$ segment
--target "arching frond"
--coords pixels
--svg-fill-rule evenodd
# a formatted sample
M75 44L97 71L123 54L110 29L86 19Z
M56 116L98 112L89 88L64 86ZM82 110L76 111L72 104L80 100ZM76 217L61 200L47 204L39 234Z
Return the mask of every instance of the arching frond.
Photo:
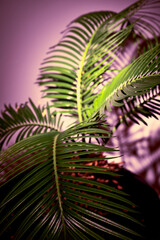
M16 143L0 153L0 165L1 197L0 212L1 216L0 223L0 239L9 239L14 238L18 240L24 239L57 240L90 240L94 239L99 240L110 239L139 240L145 238L146 230L144 230L142 209L134 200L128 191L119 184L123 176L118 175L116 170L109 168L108 159L112 159L108 153L117 150L105 145L107 139L111 137L107 124L99 117L106 109L111 111L111 106L120 107L123 112L123 121L127 117L135 121L139 120L145 122L140 115L147 117L152 116L156 117L159 113L159 100L155 100L155 96L159 94L160 74L160 45L158 44L160 28L159 13L154 13L151 9L160 6L159 1L140 0L119 13L104 11L86 14L77 18L69 24L58 44L50 49L49 56L45 60L41 69L41 75L37 83L46 87L43 91L44 97L51 99L52 104L45 107L36 107L31 99L25 104L15 108L11 106L5 106L5 110L0 119L0 128L1 146L10 142L16 136ZM51 112L50 107L60 108L60 113L78 117L79 122L61 133L61 116ZM133 42L137 45L132 54L128 55L134 59L126 59L129 46ZM117 187L108 184L109 177L113 183L113 178L116 178ZM122 64L125 57L126 61Z
M61 126L60 120L61 116L56 115L56 112L51 113L48 103L46 107L40 107L39 105L37 108L31 99L29 99L29 105L28 103L22 104L19 106L17 105L14 109L11 105L7 106L5 104L5 109L2 113L1 111L0 124L0 145L2 149L3 144L7 144L12 141L16 142L21 140L26 137L40 133L50 131L56 130L60 130Z
M29 239L59 239L59 235L63 239L72 237L72 239L97 239L102 240L109 236L122 239L130 239L134 238L139 239L143 230L142 224L137 220L137 216L139 216L138 209L132 207L134 204L128 194L118 189L111 187L107 183L103 183L97 180L99 176L107 179L107 176L117 175L113 170L102 167L99 167L94 164L97 161L107 161L107 156L99 158L101 152L113 151L114 149L95 144L84 142L81 138L88 137L95 138L94 132L103 137L109 133L105 130L102 130L99 126L102 122L91 122L77 125L61 133L52 131L35 135L27 138L11 146L0 155L1 163L3 167L2 171L9 167L11 170L2 175L1 180L3 183L1 189L1 236L2 238L11 231L15 235L17 240L22 238ZM126 224L121 224L122 219Z
M150 89L155 87L156 85L160 84L160 72L159 66L160 61L159 58L160 50L160 44L143 54L132 63L120 71L109 85L105 86L99 94L95 100L92 106L89 110L86 110L88 116L91 116L101 109L102 113L105 107L107 107L107 111L111 109L110 105L112 105L120 107L124 105L124 100L128 102L132 98L135 96L140 96L150 91Z
M132 43L135 42L140 46L141 40L146 41L147 47L151 47L149 38L155 39L156 43L159 32L159 18L156 19L152 10L148 14L147 7L148 1L144 1L142 0L135 3L118 14L111 12L99 12L86 14L78 18L71 22L63 33L63 37L57 45L51 48L50 55L44 62L44 67L41 68L41 75L39 79L39 84L44 86L47 88L43 92L45 97L49 98L52 102L52 106L60 108L62 112L78 117L79 122L87 118L83 109L86 109L92 105L96 97L96 95L101 89L101 84L106 85L108 80L112 80L112 73L115 71L116 75L121 68L122 56L121 52L128 46L128 39L130 39ZM153 8L157 5L156 1L152 1L150 4Z

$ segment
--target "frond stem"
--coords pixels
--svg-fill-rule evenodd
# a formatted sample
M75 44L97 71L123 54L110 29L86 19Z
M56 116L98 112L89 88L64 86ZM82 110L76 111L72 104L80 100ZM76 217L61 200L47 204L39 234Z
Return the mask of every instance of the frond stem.
M81 91L81 83L83 72L83 68L87 53L90 46L94 37L95 33L94 33L87 44L82 58L81 60L79 69L77 73L77 107L79 122L82 122L83 121L82 116L82 106Z
M77 107L79 122L82 122L83 121L82 114L83 116L82 111L83 111L82 108L81 90L81 83L83 72L83 68L87 54L88 51L93 39L95 36L100 27L100 25L95 31L92 36L89 40L87 44L81 60L79 70L77 72Z
M59 135L58 133L54 138L53 147L53 166L54 170L55 180L57 191L58 200L60 209L62 222L63 226L64 234L64 239L66 239L66 229L64 220L64 216L63 212L62 203L60 191L58 176L57 170L56 155L56 148L57 142Z

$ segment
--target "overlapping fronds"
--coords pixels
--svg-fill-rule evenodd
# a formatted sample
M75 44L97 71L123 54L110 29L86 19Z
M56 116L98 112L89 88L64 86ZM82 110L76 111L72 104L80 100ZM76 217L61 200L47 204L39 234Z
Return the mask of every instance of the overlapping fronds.
M48 103L46 107L40 107L39 105L37 108L31 99L29 99L29 105L28 103L22 104L21 105L14 108L10 105L8 106L5 105L5 109L2 113L1 111L0 124L0 147L2 148L3 144L7 144L11 141L16 142L21 140L26 137L40 133L50 131L56 130L60 130L62 124L60 120L61 116L56 115L56 112L51 113Z
M146 41L147 47L154 47L149 38L156 40L159 33L159 18L156 19L153 11L147 12L147 6L153 7L158 6L156 1L149 2L147 1L139 1L119 13L107 12L99 12L86 14L78 18L71 22L63 33L63 37L57 45L51 48L50 55L44 62L44 67L41 68L41 75L39 79L39 84L45 86L44 97L50 98L54 107L60 108L62 112L78 117L80 123L87 118L83 109L90 108L94 101L97 93L101 90L102 84L105 85L112 80L112 72L119 73L117 72L123 68L122 59L122 54L132 41L141 46L142 42L141 40Z
M120 107L125 104L124 100L128 102L132 98L135 96L140 96L150 91L150 89L154 88L155 86L160 84L160 70L159 66L160 62L159 56L160 52L160 45L158 45L145 53L138 58L132 63L119 72L110 84L104 87L100 93L95 100L92 106L87 112L88 116L93 116L99 109L102 113L105 108L110 111L112 105Z
M134 16L132 16L132 22L135 16L138 20L135 26L135 31L138 36L143 40L147 40L148 42L147 45L151 47L152 47L152 41L148 41L151 40L152 40L152 36L156 41L158 44L158 39L160 32L160 23L159 25L160 16L159 12L160 8L160 4L159 0L146 0L142 2L142 7L137 11L136 12Z
M82 120L82 109L83 101L91 101L95 97L88 95L87 100L85 96L86 89L81 90L83 82L82 81L82 75L84 75L84 65L86 61L90 62L90 66L92 66L93 62L92 58L88 59L88 51L91 52L90 48L98 28L113 14L109 12L102 12L98 13L88 14L87 15L78 19L69 26L62 39L50 52L53 56L47 58L44 64L48 64L49 66L44 67L40 70L42 74L40 80L45 79L39 83L49 87L44 91L47 95L47 97L51 98L53 102L53 106L56 107L62 108L62 110L68 113L78 116L80 121ZM110 47L113 46L111 42ZM98 49L97 52L101 53ZM99 59L95 59L95 63L96 61Z
M107 161L107 157L100 156L101 152L115 151L114 149L95 144L92 144L82 141L82 138L88 137L95 138L94 133L103 137L108 137L108 132L99 127L102 122L91 122L77 125L61 133L53 131L39 134L27 138L11 146L0 155L1 163L5 165L2 171L9 167L12 169L0 177L3 184L1 188L1 237L8 236L5 234L12 234L17 239L61 239L71 239L96 239L103 240L108 236L123 239L133 239L132 237L139 239L142 229L142 225L136 218L138 213L136 209L132 207L134 204L127 193L109 186L97 180L100 175L104 180L107 176L116 175L113 170L102 167L98 167L94 163L98 161ZM124 225L120 224L122 220L126 223ZM6 182L7 178L11 180Z
M45 97L51 99L51 104L44 107L36 107L32 100L25 104L15 108L11 106L5 106L5 110L0 119L0 128L1 146L10 142L16 136L16 143L0 153L1 200L0 209L0 239L8 239L13 238L17 240L25 239L56 240L89 240L94 239L99 240L110 239L139 240L144 238L144 231L139 207L135 205L129 194L119 184L119 188L114 188L108 184L108 176L120 177L115 171L110 169L107 161L109 152L115 151L115 149L105 146L105 140L111 137L108 126L101 117L105 110L111 110L111 105L120 107L123 113L121 117L124 122L128 118L136 122L141 121L145 123L142 117L146 117L159 115L159 100L154 98L159 94L160 74L160 47L158 43L159 33L159 13L154 14L152 10L147 10L159 6L159 1L140 0L118 14L110 11L90 13L79 17L69 24L58 44L50 49L49 56L44 61L38 83L46 87L43 91ZM61 116L51 112L50 107L58 108L60 113L64 113L78 118L79 123L61 132ZM146 46L142 49L136 48L136 53L133 57L122 64L129 47L134 41L137 47Z
M159 119L160 111L160 100L159 95L160 97L160 90L158 85L157 87L151 90L147 93L141 96L133 97L130 101L123 103L125 104L121 107L120 108L121 111L119 111L119 120L116 125L116 128L123 122L128 125L129 122L131 121L135 123L140 124L141 122L147 125L147 121L144 119L147 118L154 117L155 119Z

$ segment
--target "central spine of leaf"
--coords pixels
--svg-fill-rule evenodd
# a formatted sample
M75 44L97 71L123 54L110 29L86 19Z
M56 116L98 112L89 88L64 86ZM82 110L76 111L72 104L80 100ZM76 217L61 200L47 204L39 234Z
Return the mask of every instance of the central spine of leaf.
M53 150L53 166L54 170L55 180L57 191L58 200L60 209L62 222L63 226L64 234L64 239L66 239L66 232L64 218L63 210L62 206L62 202L60 192L60 190L58 176L57 170L56 153L57 139L58 141L59 134L58 134L54 137Z
M92 36L87 44L83 55L81 60L79 69L77 73L77 110L78 114L79 122L82 122L83 121L82 114L82 103L81 84L82 80L83 70L84 65L87 53L92 41L93 37L94 36Z
M81 82L82 70L83 66L78 70L77 75L77 107L79 122L80 122L84 121L82 119L82 106L81 91Z

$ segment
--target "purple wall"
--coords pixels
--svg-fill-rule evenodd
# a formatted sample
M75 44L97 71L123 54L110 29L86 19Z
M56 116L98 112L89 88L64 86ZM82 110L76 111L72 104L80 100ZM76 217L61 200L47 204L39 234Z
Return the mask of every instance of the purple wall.
M40 64L43 60L49 47L57 43L60 37L60 32L65 29L66 25L72 20L80 15L93 11L104 10L108 10L119 11L123 9L134 2L136 0L67 0L0 0L0 78L0 108L2 111L4 104L10 104L14 105L17 101L18 104L23 103L30 97L37 103L41 97L40 88L35 83L37 76L38 76Z

